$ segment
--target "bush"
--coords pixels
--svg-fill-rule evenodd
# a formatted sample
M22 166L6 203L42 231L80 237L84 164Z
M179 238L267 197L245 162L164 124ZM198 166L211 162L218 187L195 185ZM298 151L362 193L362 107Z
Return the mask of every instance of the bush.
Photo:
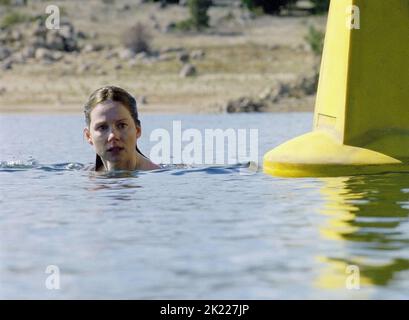
M329 8L330 0L311 0L311 1L314 6L312 10L313 13L318 14L327 12Z
M125 31L122 38L124 46L129 49L136 53L143 52L150 52L151 47L150 46L151 40L151 36L146 27L142 23L137 23L137 24Z
M294 4L298 0L241 0L244 5L249 9L253 11L257 9L257 8L261 8L262 9L264 13L271 14L278 14L284 8L290 5L290 4Z
M192 29L193 27L193 23L191 19L187 19L185 20L184 20L176 22L173 28L173 29L181 31L188 31Z
M11 12L5 15L0 23L0 27L3 28L7 28L19 23L30 21L32 20L32 17L18 12Z
M188 0L188 5L190 13L190 19L193 27L197 29L201 29L204 27L208 27L209 25L209 17L207 12L209 8L212 4L212 0Z
M175 23L175 24L172 28L173 30L188 31L194 29L199 30L205 28L209 26L209 17L207 13L208 9L212 4L212 0L188 0L188 4L189 8L190 16L189 18Z
M321 31L316 29L315 27L311 25L307 34L304 38L309 45L312 51L316 56L320 56L322 55L324 43L325 33Z

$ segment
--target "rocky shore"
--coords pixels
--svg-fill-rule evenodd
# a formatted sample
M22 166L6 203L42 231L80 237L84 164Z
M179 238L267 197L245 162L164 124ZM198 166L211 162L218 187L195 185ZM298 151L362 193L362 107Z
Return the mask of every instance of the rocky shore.
M236 5L217 7L210 9L211 27L203 32L184 32L173 28L177 22L188 16L187 8L183 6L169 6L161 9L159 4L118 1L96 1L86 6L82 5L81 14L77 14L81 1L56 1L62 12L59 29L46 29L43 11L47 2L33 1L26 5L19 4L7 9L0 7L0 21L4 21L11 14L29 17L24 21L0 28L0 112L34 111L38 108L43 111L79 111L83 102L94 89L105 84L114 84L122 86L134 93L142 109L147 112L251 112L312 110L318 77L315 58L304 39L308 24L325 25L325 18L255 16Z

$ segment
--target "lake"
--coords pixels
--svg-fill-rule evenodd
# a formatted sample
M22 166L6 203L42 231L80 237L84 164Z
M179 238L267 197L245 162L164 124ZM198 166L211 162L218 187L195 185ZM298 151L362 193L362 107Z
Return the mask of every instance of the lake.
M97 175L82 169L94 160L94 152L82 137L84 121L81 115L57 115L1 114L0 119L0 298L8 299L301 299L404 299L408 297L409 279L409 174L390 174L332 178L309 178L287 179L268 176L261 171L255 172L242 165L227 163L221 166L204 165L171 167L152 172L112 175ZM258 158L260 162L264 153L286 140L309 131L312 126L312 113L271 114L182 115L142 115L143 136L139 145L146 155L155 144L148 137L157 128L171 129L174 120L180 120L183 128L196 128L202 132L207 128L258 129Z

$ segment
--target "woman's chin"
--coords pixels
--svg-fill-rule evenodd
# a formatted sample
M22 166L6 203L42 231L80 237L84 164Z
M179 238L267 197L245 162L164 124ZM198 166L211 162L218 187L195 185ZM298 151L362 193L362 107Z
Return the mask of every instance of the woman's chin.
M123 152L115 153L107 152L105 155L105 161L115 163L119 162L123 162L124 160L124 154Z

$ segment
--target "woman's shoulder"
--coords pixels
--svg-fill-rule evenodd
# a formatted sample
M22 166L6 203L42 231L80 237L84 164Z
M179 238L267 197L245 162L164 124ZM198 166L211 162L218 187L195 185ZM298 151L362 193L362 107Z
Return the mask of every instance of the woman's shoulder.
M154 163L149 159L148 158L144 158L144 160L141 165L140 170L154 170L163 168L161 166Z

